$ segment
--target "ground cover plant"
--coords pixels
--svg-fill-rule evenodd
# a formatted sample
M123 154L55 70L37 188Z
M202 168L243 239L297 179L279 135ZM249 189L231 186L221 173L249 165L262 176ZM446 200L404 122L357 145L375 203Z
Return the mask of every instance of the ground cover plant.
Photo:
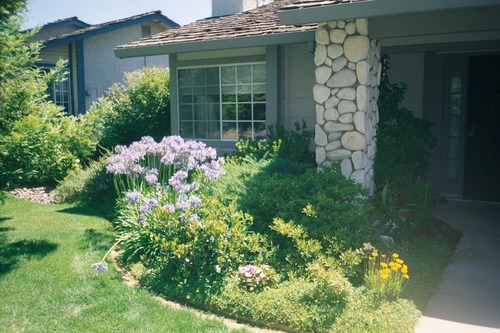
M161 304L144 290L125 286L121 274L116 271L115 265L110 262L106 274L97 274L88 266L98 257L102 257L113 243L114 233L109 222L100 216L100 212L93 209L68 204L50 205L37 204L7 196L6 202L0 211L0 325L2 332L184 332L231 332L220 320L206 319L186 310L178 310Z

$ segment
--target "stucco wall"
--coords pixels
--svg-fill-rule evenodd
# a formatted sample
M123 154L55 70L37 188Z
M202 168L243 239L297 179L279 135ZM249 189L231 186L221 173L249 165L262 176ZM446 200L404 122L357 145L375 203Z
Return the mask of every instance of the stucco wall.
M293 129L296 122L302 125L302 120L305 120L309 130L313 130L316 122L315 109L315 104L313 94L311 87L315 85L315 79L314 72L315 68L314 59L314 54L310 52L307 42L299 44L294 44L283 46L282 56L281 83L282 89L281 94L282 116L280 120L285 127L289 129Z
M122 82L123 74L147 66L158 65L168 66L168 56L146 57L123 59L116 58L112 49L118 45L122 45L141 38L141 25L134 26L102 34L89 38L84 41L85 73L85 90L92 93L87 97L86 108L88 108L96 96L101 96L113 83Z

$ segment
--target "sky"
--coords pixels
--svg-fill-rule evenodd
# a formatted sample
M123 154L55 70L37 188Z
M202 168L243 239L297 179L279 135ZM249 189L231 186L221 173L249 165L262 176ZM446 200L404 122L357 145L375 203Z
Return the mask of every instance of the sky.
M124 18L156 10L161 10L162 14L180 25L184 25L195 21L204 18L211 16L211 0L28 0L28 4L25 23L23 28L28 29L40 25L62 19L77 16L80 20L90 24L97 24Z

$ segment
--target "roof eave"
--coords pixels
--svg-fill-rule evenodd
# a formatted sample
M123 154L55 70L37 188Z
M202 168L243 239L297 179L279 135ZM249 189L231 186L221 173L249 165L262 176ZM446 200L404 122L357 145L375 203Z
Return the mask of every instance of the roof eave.
M365 18L414 13L445 10L462 9L473 7L500 5L500 0L449 0L445 1L427 0L412 1L390 0L369 0L357 2L333 4L300 8L281 9L278 13L280 23L284 25L292 25L303 24L360 18Z
M276 45L314 41L315 30L306 30L308 31L293 32L233 38L229 38L217 40L205 41L199 41L180 43L161 45L147 45L143 46L115 48L114 52L116 57L121 58L128 58L159 55L192 52L217 50L250 47Z

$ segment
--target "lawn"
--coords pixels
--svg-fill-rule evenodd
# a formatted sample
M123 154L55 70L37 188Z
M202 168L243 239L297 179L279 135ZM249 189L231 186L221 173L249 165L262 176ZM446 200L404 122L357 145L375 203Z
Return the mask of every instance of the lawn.
M173 308L163 305L146 291L126 286L112 264L108 273L99 276L91 270L90 265L99 260L113 242L111 224L91 209L67 205L43 205L8 197L5 205L0 207L0 332L248 332L244 330L231 331L221 320L203 318L191 311Z

